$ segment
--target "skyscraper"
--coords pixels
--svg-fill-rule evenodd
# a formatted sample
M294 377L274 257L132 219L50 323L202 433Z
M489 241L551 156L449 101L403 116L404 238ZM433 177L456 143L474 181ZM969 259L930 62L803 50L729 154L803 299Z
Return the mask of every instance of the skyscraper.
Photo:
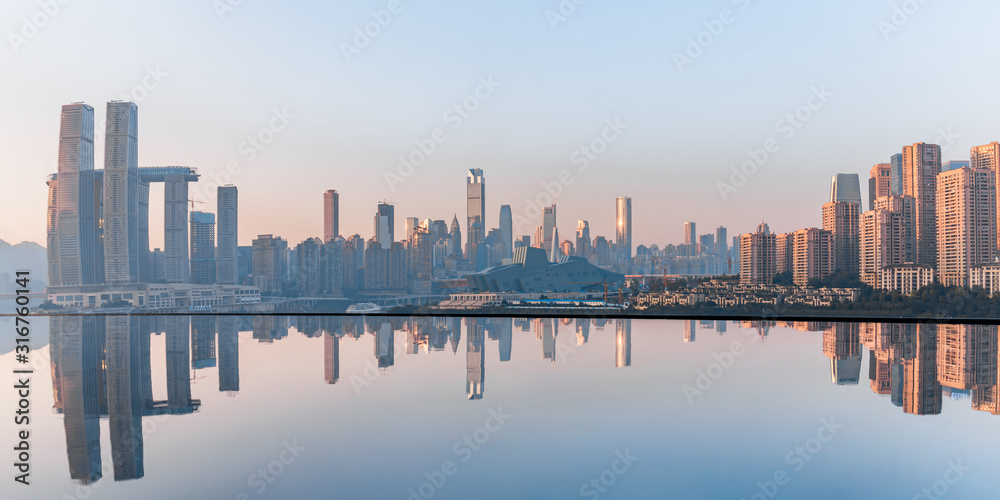
M891 156L890 163L890 194L894 196L901 196L905 194L905 190L903 184L903 155L901 152Z
M283 239L269 234L260 236L252 242L253 254L252 261L254 285L258 287L262 294L280 294L282 289L284 270L284 253L287 249L287 242Z
M859 257L859 219L860 203L839 201L824 204L822 214L823 230L830 232L834 240L833 248L834 256L834 269L854 274L858 273Z
M387 203L379 203L374 219L374 235L376 242L380 245L382 249L390 249L394 240L394 206Z
M216 273L216 283L224 285L235 285L239 283L238 228L238 191L235 185L217 187L217 208L218 222L217 226Z
M937 180L937 212L938 274L940 282L945 285L968 286L970 269L974 266L991 263L997 255L996 181L993 172L988 169L966 167L941 173Z
M104 181L104 200L103 207L104 231L105 283L111 285L137 282L139 261L138 236L138 207L139 185L137 149L137 106L130 102L111 101L107 105Z
M467 219L466 232L468 240L467 246L473 243L472 225L478 220L484 228L486 224L485 218L485 177L482 169L470 169L467 175ZM475 243L482 243L478 241Z
M998 205L997 214L1000 219L1000 142L992 142L992 143L980 146L973 147L970 152L970 159L969 166L972 168L982 168L990 170L994 174L994 178L998 185L998 190L996 196ZM1000 248L1000 234L998 234L998 248ZM1000 226L1000 221L997 225Z
M420 224L419 218L415 217L406 217L404 220L404 237L406 241L410 241L415 231L419 228Z
M881 283L881 272L884 267L891 265L904 264L907 246L904 224L904 216L902 212L882 209L873 209L862 214L859 226L860 244L859 268L861 281L877 289L883 287Z
M324 242L328 242L340 236L339 219L339 193L335 190L329 190L324 193Z
M716 227L715 238L715 253L721 257L726 255L729 250L727 228L722 226Z
M501 235L501 242L504 247L504 258L509 259L513 257L513 237L512 214L510 205L501 205L500 212L499 227Z
M874 207L874 203L876 198L887 196L891 195L891 170L892 164L884 163L873 166L870 172L869 185L869 208Z
M696 222L684 222L684 245L690 246L697 244L697 239Z
M830 202L842 202L855 203L860 206L862 201L861 196L859 174L847 174L839 173L832 177Z
M557 241L553 242L553 232L557 225L557 217L556 205L552 204L550 207L544 207L543 210L542 241L542 248L546 250L546 255L552 254L551 253L553 245L558 245Z
M591 244L589 222L585 220L578 220L578 223L576 235L577 242L576 243L576 249L577 255L586 258L591 252Z
M740 284L771 284L776 273L776 236L770 232L768 225L763 222L757 226L756 232L740 235Z
M53 194L55 199L53 227L55 248L53 252L57 274L49 276L51 286L93 284L103 282L105 276L97 274L100 268L98 261L102 254L95 206L100 205L99 191L95 192L94 149L94 109L81 102L62 106L58 164L58 180L51 181L50 189L58 185Z
M199 284L215 284L216 273L215 262L215 215L210 213L192 211L190 218L190 249L191 267L190 274L192 283Z
M937 266L937 210L936 206L937 186L937 177L941 167L941 148L937 145L918 143L911 146L905 146L903 150L902 186L904 195L912 196L915 200L915 223L917 247L916 252L916 263L933 266Z
M832 232L815 228L795 230L793 248L793 278L796 285L805 286L812 279L823 279L833 273L835 262L833 249L834 245L834 238Z
M632 257L632 201L630 197L617 197L616 202L616 242L620 261L624 263L630 262Z

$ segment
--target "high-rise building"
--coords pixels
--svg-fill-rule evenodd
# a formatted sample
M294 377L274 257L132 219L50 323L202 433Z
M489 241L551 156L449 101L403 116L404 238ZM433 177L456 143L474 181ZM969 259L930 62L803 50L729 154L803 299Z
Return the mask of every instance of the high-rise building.
M377 212L374 217L374 233L375 241L380 245L382 249L390 249L394 241L394 206L387 203L378 203Z
M882 209L876 209L866 212L862 215L859 229L860 237L860 279L865 283L875 288L883 288L880 278L882 269L887 266L905 263L907 245L904 224L904 216L901 212Z
M966 161L962 160L960 161L952 160L954 161L943 162L941 168L941 172L944 172L957 169L964 167L970 167L971 165L970 161Z
M684 245L691 246L697 243L697 239L696 222L684 222Z
M964 167L939 174L937 181L937 206L938 278L945 285L968 286L970 269L974 266L991 263L997 255L996 181L993 172L988 169Z
M55 258L54 262L50 259L50 266L57 272L49 274L49 284L53 286L93 284L104 282L104 275L98 273L103 267L101 245L98 224L101 191L96 184L97 177L94 170L94 111L92 107L80 102L63 106L61 116L57 180L50 180L50 198L54 198L53 220L49 221L53 230L50 245L55 244L49 254Z
M500 212L499 227L501 234L501 242L504 246L504 258L509 259L513 257L513 231L512 214L510 205L501 205Z
M911 146L904 146L903 153L902 186L904 195L912 196L915 200L915 225L917 246L916 253L916 263L933 266L937 266L937 209L936 205L937 187L937 177L941 167L941 148L937 145L918 143Z
M973 147L970 152L970 159L969 166L972 168L982 168L987 169L994 173L994 177L998 185L998 191L996 195L998 205L997 214L1000 219L1000 142L993 142L989 144ZM1000 248L1000 233L998 233L998 248ZM997 226L1000 227L1000 221Z
M557 216L556 205L555 204L543 208L543 218L541 248L546 249L546 255L551 254L553 245L558 245L558 241L553 241L553 232L557 225Z
M192 211L190 217L190 245L191 267L190 274L192 283L199 284L214 284L216 279L215 242L215 215L211 213Z
M892 166L890 163L876 164L870 171L869 186L869 207L874 207L875 198L883 197L891 195L891 174Z
M901 196L905 194L905 190L903 184L903 153L898 153L890 157L890 194L893 196Z
M578 220L576 235L577 242L576 243L576 251L578 256L586 258L591 252L591 244L589 222L585 220Z
M139 186L137 147L137 106L130 102L111 101L107 105L106 130L105 140L104 197L103 207L104 233L105 283L109 285L135 283L139 278L138 206Z
M339 217L339 193L335 190L329 190L324 193L324 242L328 242L340 236Z
M822 213L823 229L831 233L834 239L833 249L834 255L834 269L854 274L858 273L859 255L859 235L858 231L860 203L840 201L824 204Z
M715 236L715 253L719 256L725 256L729 251L727 228L722 226L716 227Z
M796 285L805 286L812 279L823 279L833 273L835 260L833 251L834 241L832 232L815 228L799 229L794 234L793 261L793 278Z
M862 201L860 187L860 180L858 174L848 174L838 173L832 177L830 202L840 202L855 203L860 207Z
M269 234L260 236L252 242L253 253L252 262L252 274L254 278L254 285L258 287L262 294L280 294L282 290L283 278L285 265L284 254L287 249L287 242L283 239Z
M619 254L620 261L624 263L630 262L632 257L632 201L630 197L618 197L616 201L616 242Z
M616 368L631 367L631 319L616 319Z
M486 224L485 217L485 177L482 169L470 169L467 175L467 219L466 232L468 240L467 247L473 243L472 225L476 222L479 221L484 228ZM481 243L480 240L475 243Z
M877 198L873 207L874 210L885 210L899 213L901 217L900 226L901 235L899 236L902 240L902 255L897 259L902 263L914 263L916 260L916 253L917 243L916 239L915 214L916 206L914 198L910 196L893 196Z
M240 284L239 273L238 238L238 191L235 185L217 187L217 217L216 280L217 284L230 285Z
M419 218L415 217L406 217L404 220L404 233L406 241L410 241L415 231L419 228L420 224Z
M715 245L715 238L714 234L706 234L698 237L698 243L701 253L714 253Z
M794 266L794 233L781 233L776 235L775 240L775 273L792 273Z
M754 233L748 233L740 235L740 282L744 284L771 284L776 273L776 237L770 230L766 223L762 222Z
M322 268L323 247L324 243L319 238L310 238L295 246L295 256L297 271L295 275L295 281L299 294L304 297L318 297L323 291L323 280L324 274Z

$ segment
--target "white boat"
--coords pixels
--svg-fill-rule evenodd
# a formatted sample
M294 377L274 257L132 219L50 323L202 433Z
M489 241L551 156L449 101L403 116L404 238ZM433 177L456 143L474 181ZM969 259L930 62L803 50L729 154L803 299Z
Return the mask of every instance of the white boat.
M382 307L379 306L373 303L358 303L350 305L347 309L347 313L358 314L372 314L382 312Z

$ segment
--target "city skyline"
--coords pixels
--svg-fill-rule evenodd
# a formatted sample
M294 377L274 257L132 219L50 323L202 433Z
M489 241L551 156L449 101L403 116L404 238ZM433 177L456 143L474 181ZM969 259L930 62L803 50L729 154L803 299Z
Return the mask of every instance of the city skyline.
M572 153L601 135L607 119L628 127L559 197L563 214L590 221L593 231L611 235L614 214L587 213L591 193L606 189L666 218L663 223L635 215L634 242L671 242L679 221L718 222L745 232L762 218L787 227L814 226L815 215L762 201L775 191L790 190L785 204L804 207L810 198L826 191L829 172L859 172L890 159L898 144L941 143L945 160L964 159L970 147L991 142L999 135L987 125L997 105L984 99L1000 75L1000 65L988 64L976 77L959 81L930 78L900 94L891 77L920 59L937 58L941 75L983 66L969 45L994 46L987 20L999 7L985 1L946 7L926 5L904 25L885 33L879 23L891 22L892 6L858 2L834 6L733 4L737 19L716 42L680 71L673 60L723 7L643 4L641 9L587 5L553 28L542 5L511 1L502 14L493 7L431 4L411 10L350 61L335 49L307 71L293 69L309 52L284 61L277 57L304 46L342 47L371 18L366 6L340 6L335 23L313 31L306 29L332 7L315 5L308 21L283 6L244 6L224 15L185 3L160 7L164 18L183 18L192 24L184 37L143 19L114 34L92 29L121 16L109 6L62 10L59 24L48 25L26 44L0 54L12 70L37 76L9 82L8 115L0 124L3 136L20 138L2 152L12 182L3 188L0 209L41 214L46 191L37 180L56 170L55 117L61 104L82 100L95 104L124 97L141 101L139 164L183 164L198 167L205 176L222 173L234 160L243 169L232 182L242 187L247 212L240 222L241 245L276 226L275 206L304 215L288 226L286 237L297 242L316 235L322 224L315 195L328 188L344 192L342 233L365 233L371 200L392 199L402 208L421 207L421 215L445 220L462 204L461 188L443 189L456 172L478 167L492 173L486 214L495 214L501 204L510 204L515 215L570 163ZM731 168L776 132L776 122L806 102L815 88L833 94L760 170L723 201L716 183L730 182ZM236 55L225 71L194 47L227 46L229 38L256 48L284 74L301 75L308 84L249 71L259 59ZM391 189L385 177L439 125L448 137L427 162ZM45 242L40 214L0 224L0 240ZM444 121L442 114L491 78L498 84L469 119ZM741 60L738 49L748 43L764 54L808 57L793 69L767 60ZM528 28L521 43L540 48L542 58L492 42L515 26ZM416 35L441 18L492 21L473 31L467 21L448 26L438 41ZM613 32L635 57L627 65L593 33ZM131 34L120 59L94 55L99 47ZM296 32L262 47L256 35L276 25ZM38 6L14 2L4 7L10 19L29 16ZM67 66L95 78L61 80L56 69ZM446 55L423 66L406 62L428 52ZM236 88L232 98L215 99L200 90ZM671 182L642 186L635 180L666 173ZM807 29L802 19L824 18L822 29ZM246 140L260 134L269 142L260 150ZM473 46L479 49L475 65L464 64ZM604 72L578 72L589 64L603 65ZM857 34L850 44L839 43L844 32ZM160 219L160 204L153 201L151 219ZM442 193L422 207L427 191ZM159 234L153 233L150 245L162 248ZM94 146L99 159L105 146L99 139ZM67 38L82 41L59 51ZM951 32L943 41L929 35ZM794 31L765 29L772 24Z

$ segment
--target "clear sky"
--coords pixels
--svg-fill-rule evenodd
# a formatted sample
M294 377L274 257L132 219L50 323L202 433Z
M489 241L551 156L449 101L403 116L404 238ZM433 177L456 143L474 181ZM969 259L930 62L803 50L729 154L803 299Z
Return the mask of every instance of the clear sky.
M856 172L865 180L871 167L912 142L942 142L945 159L967 159L969 147L999 140L1000 36L1000 3L989 1L846 0L838 2L723 0L696 2L637 0L588 0L558 19L559 1L456 2L429 0L328 1L184 0L171 2L69 1L50 17L35 0L9 0L0 5L5 44L0 50L2 115L0 119L0 240L44 242L46 175L56 170L60 105L76 101L91 103L101 124L107 101L129 95L139 104L139 164L197 166L206 180L238 164L232 180L240 189L240 244L262 233L279 234L294 243L322 233L322 191L334 188L341 193L342 233L372 237L372 218L379 200L396 202L397 228L405 217L463 218L466 168L482 168L486 172L488 225L495 228L501 203L526 219L517 234L531 234L541 218L525 207L567 168L574 177L558 191L559 226L564 239L572 234L578 218L590 220L592 233L613 236L615 196L633 197L634 244L681 243L683 221L697 221L701 234L724 224L732 235L750 230L763 218L778 232L818 225L833 173ZM748 160L747 148L761 148L770 137L779 148L736 190L720 196L719 182L731 182L732 166ZM398 171L399 157L418 150L415 141L433 141L437 127L442 132L431 156L400 183L390 185L385 173ZM572 154L602 135L616 139L581 172ZM799 129L778 122L808 102L816 87L824 93ZM151 245L162 246L162 193L153 192L151 208ZM367 44L357 34L377 16L383 21ZM274 139L251 155L248 136ZM478 109L466 114L447 111L463 101ZM95 165L103 166L103 142L97 141ZM607 119L626 127L607 135ZM676 55L695 54L679 68ZM195 186L193 197L215 201ZM275 110L294 117L274 121ZM703 30L701 46L688 48ZM481 79L499 84L488 91Z

